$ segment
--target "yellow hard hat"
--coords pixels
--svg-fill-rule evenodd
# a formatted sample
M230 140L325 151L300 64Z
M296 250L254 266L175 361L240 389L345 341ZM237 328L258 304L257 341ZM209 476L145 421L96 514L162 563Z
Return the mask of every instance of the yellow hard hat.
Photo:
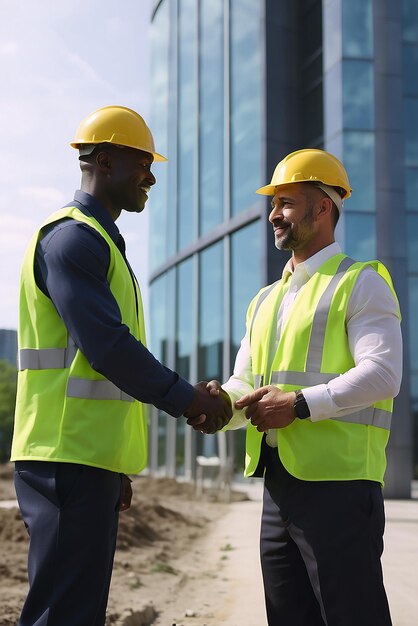
M291 153L278 163L273 174L270 184L263 186L255 192L262 195L274 195L276 186L283 186L291 183L304 182L315 182L332 187L340 187L344 192L342 199L344 200L350 197L352 191L350 185L347 174L343 165L336 157L329 153L318 149L303 149Z
M108 143L134 148L152 154L155 161L168 161L165 157L156 152L153 137L150 130L141 116L131 109L121 106L107 106L98 109L86 117L79 126L74 139L70 145L82 153L87 154L92 151L95 144ZM92 146L91 151L88 146Z

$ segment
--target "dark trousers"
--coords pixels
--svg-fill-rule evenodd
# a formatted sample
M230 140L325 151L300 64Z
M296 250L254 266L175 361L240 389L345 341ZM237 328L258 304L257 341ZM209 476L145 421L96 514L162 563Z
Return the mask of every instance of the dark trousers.
M297 480L284 469L276 450L263 444L266 469L260 544L268 624L272 626L392 626L384 585L380 560L383 549L384 511L382 492L379 484L371 481L341 481L312 482Z
M105 616L114 557L118 522L118 511L121 492L121 475L105 470L74 464L33 461L20 461L15 463L15 488L20 509L30 537L28 564L29 590L20 618L19 626L104 626Z

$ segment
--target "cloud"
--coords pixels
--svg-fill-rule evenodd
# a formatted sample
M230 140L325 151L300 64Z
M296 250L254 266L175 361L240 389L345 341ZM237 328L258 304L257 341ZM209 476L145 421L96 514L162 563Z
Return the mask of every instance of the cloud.
M68 146L80 122L87 114L102 106L117 103L136 109L147 119L149 108L149 44L148 33L151 1L125 0L122 4L108 0L44 0L37 2L22 0L1 0L2 16L0 23L0 58L3 88L0 93L0 254L0 290L4 295L0 309L0 327L17 327L17 297L20 267L25 248L32 234L45 217L71 200L79 182L80 171L76 152ZM146 223L139 218L120 225L122 233L127 235L131 264L138 272L142 288L146 293L147 241Z
M17 55L20 50L20 47L17 41L5 41L0 44L0 55L6 57L11 57Z
M60 206L64 203L66 198L62 192L55 188L51 187L26 187L18 190L18 194L33 201L37 204L52 206L56 205Z

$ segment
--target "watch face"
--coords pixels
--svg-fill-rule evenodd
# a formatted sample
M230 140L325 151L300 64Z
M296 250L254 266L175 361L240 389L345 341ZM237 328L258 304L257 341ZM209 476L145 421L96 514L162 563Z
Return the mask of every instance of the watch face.
M310 413L309 408L305 399L302 392L298 391L296 394L296 399L294 404L294 408L296 416L300 419L305 419L310 417Z

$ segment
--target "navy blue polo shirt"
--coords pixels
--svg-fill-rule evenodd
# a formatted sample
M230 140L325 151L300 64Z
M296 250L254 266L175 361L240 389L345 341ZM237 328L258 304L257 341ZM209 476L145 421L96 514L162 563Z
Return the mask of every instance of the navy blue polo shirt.
M125 392L142 402L151 404L176 417L181 416L193 400L194 388L175 372L161 364L144 345L134 338L126 325L122 323L119 307L111 291L107 278L110 256L108 245L100 234L88 225L69 218L66 218L44 229L36 250L35 267L35 276L38 287L51 299L75 343L87 359L93 369L102 374ZM78 189L73 202L67 206L75 206L87 215L94 217L107 232L122 252L133 278L133 274L125 255L125 245L118 228L102 205L92 196Z

